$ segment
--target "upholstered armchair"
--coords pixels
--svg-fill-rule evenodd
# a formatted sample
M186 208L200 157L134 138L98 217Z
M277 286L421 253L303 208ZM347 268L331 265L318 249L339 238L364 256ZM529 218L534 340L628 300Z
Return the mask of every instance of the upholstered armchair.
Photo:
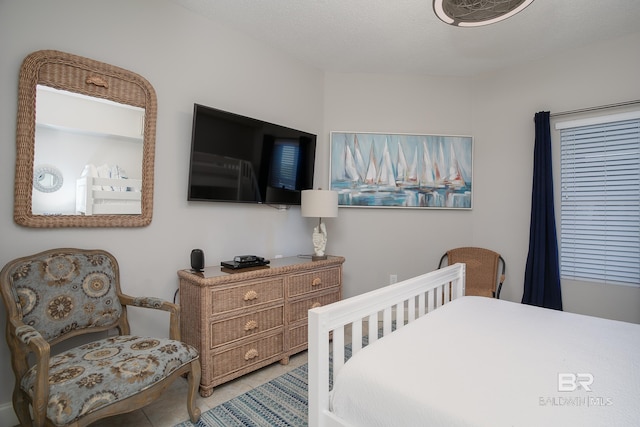
M179 306L154 298L135 298L121 293L118 262L110 253L100 250L86 250L65 248L46 251L9 262L0 273L0 288L7 313L6 337L11 352L15 383L13 394L13 407L22 426L85 426L99 419L143 407L155 399L175 380L186 376L188 381L187 406L191 421L196 423L201 413L195 405L195 398L201 375L199 357L196 349L179 341ZM127 305L169 311L169 338L144 337L131 335L127 315ZM64 349L56 354L53 349L70 337L103 331L99 339L78 345L79 338L63 344Z

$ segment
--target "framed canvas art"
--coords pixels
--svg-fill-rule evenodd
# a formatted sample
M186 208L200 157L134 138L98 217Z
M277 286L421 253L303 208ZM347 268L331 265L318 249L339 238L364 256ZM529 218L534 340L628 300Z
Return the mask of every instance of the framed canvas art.
M339 193L339 206L352 207L362 207L468 209L472 208L472 196L473 142L470 136L425 135L419 134L394 134L359 132L331 132L330 159L330 188Z

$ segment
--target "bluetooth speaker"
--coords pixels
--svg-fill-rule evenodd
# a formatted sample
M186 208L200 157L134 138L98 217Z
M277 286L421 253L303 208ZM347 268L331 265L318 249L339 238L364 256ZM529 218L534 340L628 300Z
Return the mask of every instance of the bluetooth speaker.
M200 249L193 249L191 252L191 267L193 271L199 272L203 271L204 267L204 254L202 250Z

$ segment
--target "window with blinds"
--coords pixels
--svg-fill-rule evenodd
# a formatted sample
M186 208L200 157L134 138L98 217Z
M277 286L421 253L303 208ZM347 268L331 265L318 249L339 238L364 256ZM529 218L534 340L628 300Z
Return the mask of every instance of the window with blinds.
M640 112L630 113L559 123L555 127L560 131L561 147L561 173L560 266L562 278L640 286Z
M288 190L296 190L298 185L297 182L300 151L299 143L295 140L277 140L274 146L272 162L271 175L269 181L271 187Z

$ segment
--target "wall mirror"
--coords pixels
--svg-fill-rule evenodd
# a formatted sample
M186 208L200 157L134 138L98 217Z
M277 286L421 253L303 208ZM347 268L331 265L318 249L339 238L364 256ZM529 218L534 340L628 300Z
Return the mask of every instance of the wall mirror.
M63 181L62 172L54 166L48 165L39 165L34 168L33 186L37 191L48 193L57 191L62 187Z
M154 89L148 81L136 73L91 59L53 50L43 50L27 55L20 70L17 127L17 148L14 202L14 219L17 224L29 227L135 227L148 225L152 218L157 101Z

